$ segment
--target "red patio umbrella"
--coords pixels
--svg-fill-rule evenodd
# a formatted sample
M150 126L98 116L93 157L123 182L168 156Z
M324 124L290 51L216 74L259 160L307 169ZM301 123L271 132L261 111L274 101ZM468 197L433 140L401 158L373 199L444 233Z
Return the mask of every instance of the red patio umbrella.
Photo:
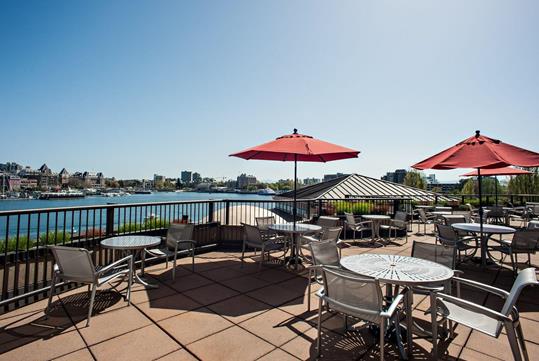
M483 237L483 215L481 185L481 170L511 166L532 167L539 166L539 153L527 150L481 135L478 129L475 135L462 141L454 146L411 166L418 170L430 169L439 169L476 168L479 184L479 201L480 229L481 237Z
M296 202L297 180L297 162L325 162L350 158L357 158L360 152L355 150L316 139L310 136L297 133L297 129L294 129L293 134L286 135L279 137L272 141L230 155L248 160L255 159L262 160L285 161L294 161L294 202L293 215L295 224L297 213Z
M481 172L481 176L495 176L495 201L498 206L498 190L497 175L503 175L508 176L517 175L532 174L532 172L521 169L514 168L510 167L503 167L501 168L485 169ZM464 177L474 177L479 175L479 170L471 171L460 176Z

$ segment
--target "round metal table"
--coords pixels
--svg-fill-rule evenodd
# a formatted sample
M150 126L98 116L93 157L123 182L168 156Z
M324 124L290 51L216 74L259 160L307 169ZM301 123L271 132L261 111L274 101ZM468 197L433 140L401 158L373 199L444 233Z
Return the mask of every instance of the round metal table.
M488 239L493 235L498 234L511 234L516 232L516 229L511 227L495 225L487 224L483 224L482 236L480 240L481 254L481 266L484 267L486 266L488 261L487 250ZM479 223L456 223L451 225L454 229L474 233L476 234L481 232L481 227Z
M379 279L381 281L386 283L386 295L392 298L392 289L391 285L413 286L441 284L451 279L454 275L453 270L440 264L419 258L406 256L383 254L362 254L343 257L340 262L343 267L362 276ZM406 301L406 305L407 321L406 325L407 333L407 344L410 352L412 341L412 331L414 327L412 316L413 288L409 286ZM405 358L404 349L399 337L397 337L397 345L402 358ZM415 330L423 334L427 332L416 325Z
M380 225L382 221L386 221L391 219L391 217L387 215L362 215L361 217L367 220L373 221L372 222L372 241L379 240L385 241L380 235Z
M322 231L322 227L317 225L297 223L287 223L285 224L277 224L269 225L267 228L277 233L284 235L291 239L291 254L286 261L288 265L294 263L294 268L297 269L298 263L301 263L301 259L299 259L299 251L298 236L312 234Z
M147 287L159 287L156 285L147 283L140 276L144 276L145 253L145 249L157 247L161 244L161 237L133 235L128 235L124 236L120 236L108 238L100 242L103 248L110 249L114 251L128 251L132 253L134 259L139 253L141 261L141 266L140 275L135 272L134 276L135 282L140 283Z

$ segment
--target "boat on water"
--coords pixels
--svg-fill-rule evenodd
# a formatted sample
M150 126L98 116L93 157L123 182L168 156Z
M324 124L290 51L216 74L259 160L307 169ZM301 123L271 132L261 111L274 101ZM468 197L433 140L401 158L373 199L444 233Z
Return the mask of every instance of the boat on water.
M85 194L81 191L67 190L68 191L50 192L42 192L39 197L39 199L46 199L44 200L53 199L63 199L80 198L84 198Z
M137 194L152 194L152 191L151 190L141 189L135 189L134 193Z
M261 190L256 194L261 195L263 195L272 196L277 194L273 189L269 188L266 188Z

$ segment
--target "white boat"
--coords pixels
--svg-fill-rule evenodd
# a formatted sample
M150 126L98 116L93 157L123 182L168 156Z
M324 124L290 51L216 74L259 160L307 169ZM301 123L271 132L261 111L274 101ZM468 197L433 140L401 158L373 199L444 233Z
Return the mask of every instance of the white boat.
M267 189L263 189L259 191L258 190L258 195L267 195L269 196L276 195L276 192L274 190L270 188L265 188Z

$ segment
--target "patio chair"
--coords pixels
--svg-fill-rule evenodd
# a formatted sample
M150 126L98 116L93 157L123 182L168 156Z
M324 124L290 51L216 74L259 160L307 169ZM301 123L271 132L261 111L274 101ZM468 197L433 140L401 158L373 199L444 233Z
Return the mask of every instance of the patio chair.
M408 240L408 223L407 221L408 217L407 212L397 211L393 219L389 220L388 224L380 224L380 229L388 230L389 240L391 243L391 236L392 230L394 233L394 239L396 240L398 231L404 231L405 235L405 240L404 245Z
M373 221L360 221L355 217L353 213L349 213L345 212L345 218L346 216L345 225L345 236L348 229L353 231L353 236L354 242L356 239L356 232L360 232L360 239L364 238L363 237L363 232L368 231L372 233L373 229Z
M486 215L488 223L495 224L505 225L508 223L509 217L502 207L496 206L490 208L488 213Z
M277 222L274 216L265 216L263 217L255 217L255 222L261 233L264 238L270 238L277 235L276 234L276 233L270 230L269 226L273 225Z
M193 240L194 224L182 224L172 223L169 227L166 234L164 247L146 250L147 253L156 257L165 257L166 264L166 268L168 268L168 263L169 257L173 257L172 280L175 280L175 276L177 264L177 260L178 252L188 250L192 259L192 269L194 272L195 260L195 253L196 241Z
M130 306L131 287L133 276L133 259L132 255L127 256L108 265L103 267L96 267L93 262L91 257L91 253L88 249L62 246L47 246L52 252L55 260L48 302L47 306L45 310L45 314L49 313L52 300L55 293L56 284L60 281L87 284L90 297L90 301L86 326L89 326L93 308L97 287L116 279L127 277L128 284L125 298Z
M466 207L467 207L469 211L471 216L474 217L474 216L478 215L478 209L473 207L470 203L466 203Z
M286 244L283 242L284 238L279 236L280 237L276 237L268 238L264 239L260 231L257 227L243 223L242 224L244 232L241 261L241 266L243 267L244 260L244 256L246 247L250 247L261 250L261 258L259 264L259 269L261 269L265 256L266 252L269 260L270 251L282 251L286 249Z
M478 238L474 236L459 236L455 230L451 226L439 224L436 224L436 228L437 232L436 237L436 241L445 246L451 246L456 248L458 255L458 260L459 264L463 260L462 253L464 253L464 258L470 258L474 256L477 251L479 247ZM471 253L467 252L471 251Z
M454 216L450 218L445 218L445 225L451 226L452 224L459 223L468 223L466 216L464 214L462 215Z
M317 219L316 224L324 229L324 228L337 227L339 222L339 218L335 217L323 216L321 216Z
M527 226L527 229L530 230L537 230L535 229L539 230L539 221L530 221Z
M325 304L329 312L336 312L344 315L344 324L347 329L347 317L351 316L371 324L378 326L380 330L379 334L380 360L384 360L384 343L386 335L386 331L393 325L399 331L400 313L399 305L404 306L404 300L405 294L401 293L394 298L390 304L386 307L380 284L378 279L364 278L347 271L324 266L321 269L323 281L323 288L316 293L319 298L318 320L317 327L318 332L317 343L317 355L321 355L321 334L322 312ZM396 336L400 338L400 332L396 331Z
M329 266L337 268L341 268L340 263L341 254L334 241L328 240L309 243L308 246L310 250L312 258L312 266L307 267L309 271L308 278L308 311L310 311L311 305L310 294L311 296L311 286L313 281L323 286L323 283L320 268L324 266Z
M495 338L499 337L504 327L508 338L514 360L519 361L524 357L525 361L529 360L518 312L516 305L518 298L525 287L539 284L535 268L528 268L519 273L509 292L489 285L461 278L454 278L457 288L458 296L454 297L443 293L431 293L431 304L436 305L437 312L431 312L431 318L433 331L433 354L437 356L437 315L454 322L468 327ZM462 283L474 289L487 292L493 295L498 296L505 300L503 307L498 311L461 298L459 290Z
M310 250L309 244L313 242L330 241L334 243L339 250L339 254L341 253L341 249L343 242L340 238L341 233L343 228L341 227L326 227L328 228L323 228L322 233L318 235L310 236L301 236L299 240L300 242L300 248Z
M418 216L418 235L420 230L420 225L423 224L424 228L423 234L421 235L426 235L426 228L427 224L432 224L434 223L436 218L435 216L431 214L427 214L424 209L420 208L416 209Z
M501 239L502 240L492 239L492 241L499 243L490 247L493 250L501 252L501 253L510 257L512 269L515 275L517 274L518 254L527 254L528 258L528 265L531 266L531 254L535 254L536 252L539 240L539 229L535 230L520 230L514 233L511 240ZM499 266L502 266L501 262Z

